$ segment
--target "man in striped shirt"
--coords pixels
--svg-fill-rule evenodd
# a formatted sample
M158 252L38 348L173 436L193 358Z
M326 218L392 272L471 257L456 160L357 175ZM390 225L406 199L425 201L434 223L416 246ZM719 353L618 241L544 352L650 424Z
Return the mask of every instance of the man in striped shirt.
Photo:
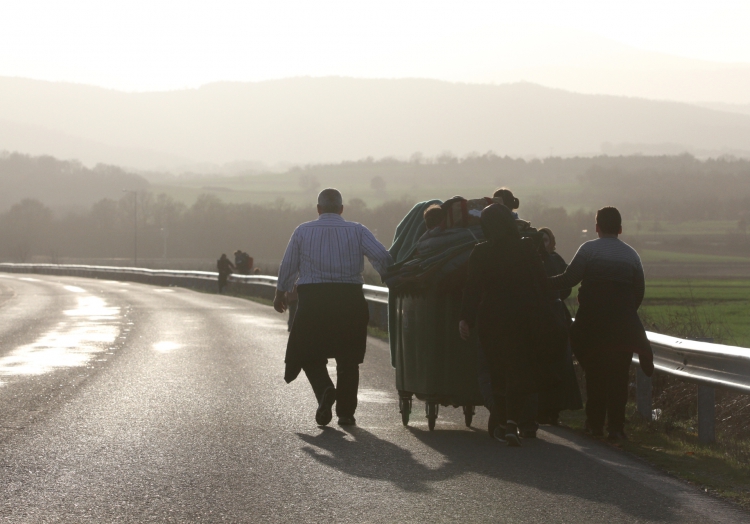
M382 276L393 262L386 249L364 225L344 220L341 215L344 209L341 193L335 189L325 189L318 196L318 219L298 226L291 237L280 267L274 307L279 313L287 309L286 294L292 292L296 283L298 296L298 307L287 345L285 380L291 383L303 369L319 402L315 421L322 426L328 424L332 418L332 407L335 401L339 425L354 425L359 377L359 365L363 362L366 344L369 309L362 292L364 263L365 256ZM337 365L337 388L333 384L326 367L328 358L335 358Z
M628 392L629 369L633 353L638 353L641 367L649 377L653 371L653 356L645 331L637 313L644 296L645 280L640 257L634 249L617 238L622 232L621 215L615 207L605 207L598 211L596 217L596 229L599 239L584 242L563 274L550 278L551 287L555 289L571 288L581 282L578 297L579 307L570 335L572 348L586 375L587 402L586 407L586 429L596 436L602 436L606 418L610 440L626 439L623 429Z

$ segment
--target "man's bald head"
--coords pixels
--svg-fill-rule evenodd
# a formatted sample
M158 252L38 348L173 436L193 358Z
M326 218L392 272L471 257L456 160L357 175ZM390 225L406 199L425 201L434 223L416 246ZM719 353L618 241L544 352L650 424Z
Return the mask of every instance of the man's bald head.
M318 201L317 205L319 214L326 213L330 213L341 214L343 210L343 201L341 193L336 189L332 188L328 188L321 191L318 196Z

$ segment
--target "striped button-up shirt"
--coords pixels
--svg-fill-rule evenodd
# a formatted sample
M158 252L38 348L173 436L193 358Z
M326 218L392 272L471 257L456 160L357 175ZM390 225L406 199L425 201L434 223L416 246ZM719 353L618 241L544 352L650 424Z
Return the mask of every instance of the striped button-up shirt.
M296 285L323 283L345 283L360 284L364 283L362 276L365 255L379 274L385 273L387 267L394 262L386 249L365 226L358 223L345 221L340 215L332 213L320 214L317 220L301 224L292 234L280 267L277 288L282 291L291 292Z

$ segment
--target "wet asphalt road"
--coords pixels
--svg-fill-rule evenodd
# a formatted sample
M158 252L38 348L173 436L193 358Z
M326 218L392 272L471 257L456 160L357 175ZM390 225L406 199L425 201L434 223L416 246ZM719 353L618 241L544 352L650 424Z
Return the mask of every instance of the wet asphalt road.
M304 377L287 386L283 380L283 355L287 336L285 318L266 306L239 299L198 293L183 289L74 278L0 273L0 522L492 522L749 522L750 517L609 447L558 428L541 430L539 440L524 441L522 449L508 448L486 436L486 410L479 410L472 429L464 427L462 411L442 407L435 432L429 432L418 401L408 429L401 424L386 343L371 339L362 375L357 427L344 430L334 424L322 429L314 423L315 401Z

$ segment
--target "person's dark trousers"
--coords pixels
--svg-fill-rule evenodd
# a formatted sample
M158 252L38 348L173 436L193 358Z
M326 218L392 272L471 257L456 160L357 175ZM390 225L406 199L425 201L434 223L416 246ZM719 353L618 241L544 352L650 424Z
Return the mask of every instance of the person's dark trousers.
M298 304L298 300L288 302L288 311L289 315L288 320L288 331L291 331L294 320L296 313Z
M632 357L632 353L614 350L606 350L587 356L585 369L587 394L586 413L589 426L592 430L602 430L606 419L608 432L623 431L625 412L628 396L629 373Z
M219 293L221 293L222 292L224 287L226 287L228 280L228 274L219 273L218 281L218 285Z
M340 417L353 417L357 406L357 397L359 378L359 364L343 359L336 359L337 363L336 408L336 414ZM305 363L302 367L308 379L319 403L325 390L329 387L333 387L333 383L328 373L327 366L327 359L321 359Z
M518 424L519 429L522 431L530 431L535 432L540 428L537 422L538 408L538 401L539 395L537 393L526 395Z
M520 393L510 390L508 390L503 393L494 395L494 413L500 424L504 425L509 420L514 421L521 431L537 431L539 426L536 422L537 402L537 394Z
M488 410L492 411L494 407L494 399L491 375L489 364L481 344L477 344L477 359L478 381L481 394L484 400L484 405Z

